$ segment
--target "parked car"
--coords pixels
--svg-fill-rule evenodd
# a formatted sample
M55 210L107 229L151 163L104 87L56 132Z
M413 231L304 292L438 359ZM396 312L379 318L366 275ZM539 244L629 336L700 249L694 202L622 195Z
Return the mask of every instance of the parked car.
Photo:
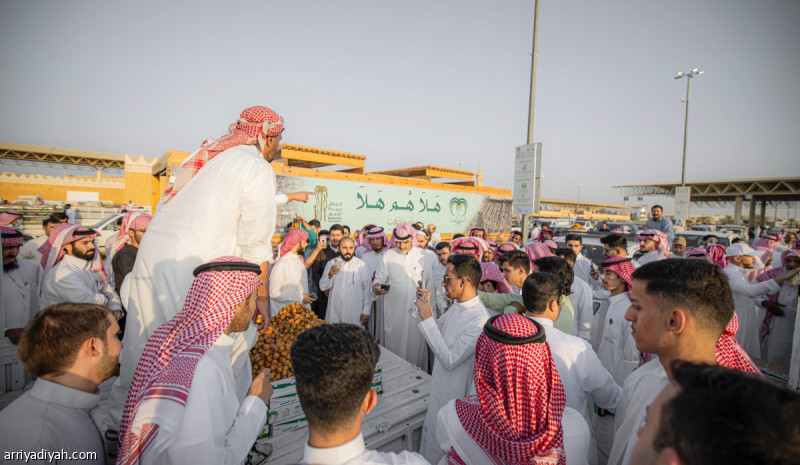
M620 229L626 233L631 233L642 230L643 228L631 222L600 221L593 227L592 231L599 231L603 223L607 224L609 232L615 229Z
M718 244L728 247L734 238L739 237L738 235L732 234L727 234L723 232L700 231L690 230L682 231L675 234L676 237L685 237L687 244L687 250L693 248L702 247L702 238L710 234L718 238Z
M602 236L594 235L585 235L581 234L583 247L580 254L592 261L597 267L605 260L605 256L603 252L603 244L599 241ZM628 244L627 248L628 256L635 259L639 257L639 244L632 239L636 236L631 234L628 238ZM558 236L554 238L559 247L565 247L565 236Z

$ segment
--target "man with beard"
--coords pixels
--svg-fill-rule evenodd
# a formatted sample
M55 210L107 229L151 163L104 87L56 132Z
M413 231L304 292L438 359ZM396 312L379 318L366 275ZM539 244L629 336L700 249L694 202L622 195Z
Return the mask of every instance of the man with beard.
M121 313L120 300L113 288L106 282L101 261L93 239L100 235L95 230L68 223L61 223L54 228L47 242L39 250L43 255L44 275L41 287L41 306L46 307L61 302L90 303L108 307L120 317Z
M3 266L3 284L4 318L3 335L16 345L22 333L24 327L35 315L39 310L39 284L42 272L40 265L32 260L17 258L23 241L23 235L12 228L1 226L0 231L2 238Z
M344 237L344 229L342 225L338 224L334 224L330 228L326 247L321 251L318 254L310 268L311 272L311 278L317 287L322 277L325 268L328 262L339 255L339 247L341 239ZM318 318L324 319L327 306L327 296L323 293L318 293L318 298L312 305L312 309Z
M642 254L636 261L639 266L656 261L662 260L668 258L669 252L669 240L666 234L660 231L653 229L649 229L643 231L637 236L635 240L640 243L639 250Z
M5 451L41 451L94 454L93 461L88 454L84 463L106 463L105 451L101 437L90 415L90 410L99 404L100 396L96 391L100 383L112 376L116 370L122 344L117 337L119 328L109 309L93 304L63 302L44 309L25 327L19 343L18 354L27 371L38 377L32 388L0 412L0 448ZM23 457L18 457L18 463L29 462ZM13 457L9 464L17 461Z
M797 275L798 269L786 271L762 282L751 282L748 277L748 271L752 270L758 252L744 243L730 245L725 251L730 263L722 270L727 277L733 294L735 312L739 319L740 329L736 335L736 339L752 358L761 358L761 344L760 340L761 324L764 316L757 311L755 299L765 294L779 293L782 284Z
M66 218L61 220L53 216L50 216L42 221L42 227L44 234L26 242L20 249L18 257L20 258L34 260L40 263L41 259L41 255L38 250L47 240L53 228L60 223L66 222Z
M645 228L648 229L652 229L660 231L666 234L668 243L671 243L674 237L674 227L672 221L668 218L663 217L663 208L659 205L654 205L651 209L651 213L652 217L646 221Z
M366 231L364 238L367 242L370 250L364 253L361 258L365 263L370 273L370 277L374 279L375 273L380 263L389 243L389 239L383 227L373 226ZM372 309L370 332L379 344L383 344L385 337L383 328L384 322L384 296L377 296L373 294L372 299L375 303Z
M385 336L385 347L410 363L424 370L427 369L428 362L427 349L423 336L417 328L419 316L413 316L410 310L415 300L418 289L427 287L432 277L433 263L428 257L416 244L416 231L409 223L401 223L394 228L392 241L395 246L384 254L376 272L372 289L374 294L378 296L387 295L384 302L385 316L384 326Z
M325 319L326 323L347 323L357 325L367 325L371 311L372 295L371 289L372 274L364 261L354 256L355 242L351 237L345 237L340 241L339 250L342 256L329 261L320 280L320 290L328 293L328 303Z
M284 307L299 302L308 305L315 300L309 295L307 274L303 258L303 253L308 243L308 233L301 229L292 229L285 237L279 252L280 257L276 262L270 273L269 282L270 312L273 317Z
M767 312L761 326L761 332L764 339L762 346L762 358L770 362L774 362L787 367L790 365L798 299L798 278L796 274L795 277L782 283L781 288L777 293L768 295L760 304ZM760 282L772 279L785 271L791 271L800 269L800 248L792 248L784 251L781 256L782 268L768 270L755 279Z

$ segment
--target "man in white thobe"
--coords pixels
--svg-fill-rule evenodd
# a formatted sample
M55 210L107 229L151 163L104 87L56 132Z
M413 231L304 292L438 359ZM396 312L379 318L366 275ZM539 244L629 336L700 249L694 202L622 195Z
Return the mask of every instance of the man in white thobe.
M583 248L582 243L582 236L578 234L568 234L565 238L565 243L564 247L572 250L575 254L573 269L575 276L582 279L587 283L591 282L591 271L593 266L591 260L585 257L581 252Z
M375 274L384 254L388 249L389 239L387 235L382 227L375 226L367 230L364 239L368 241L369 249L361 258L367 266L370 272L371 279L374 279ZM384 325L384 296L378 296L372 293L373 304L370 317L370 332L379 344L383 345L385 340Z
M553 326L561 310L562 292L563 283L554 275L547 273L533 273L524 282L522 295L525 308L525 315L538 323L544 328L550 349L565 390L567 407L575 408L590 426L592 419L587 408L587 394L594 401L595 405L612 413L616 410L622 393L621 389L614 381L610 373L605 369L587 341L578 337L562 332ZM596 451L593 440L590 449L590 456L595 459Z
M97 389L100 384L114 374L122 344L117 338L119 327L109 311L97 305L89 304L62 303L42 310L26 327L18 346L20 358L27 371L38 378L32 387L0 412L0 447L6 455L6 463L32 463L24 457L7 457L11 451L62 453L82 453L86 459L72 462L106 464L106 452L99 432L92 419L91 410L96 408L100 399ZM41 463L51 463L46 457ZM56 463L67 463L63 458Z
M765 281L759 282L751 282L747 274L753 267L758 252L742 242L729 246L726 250L726 255L729 260L729 265L722 270L728 279L733 295L736 316L738 316L740 328L736 335L736 339L749 355L754 358L761 358L761 325L764 315L758 315L756 301L766 294L778 293L782 283L797 274L797 270L785 272Z
M445 288L441 285L445 273L447 262L451 252L451 248L448 242L444 242L440 241L436 246L437 261L434 265L433 272L433 282L438 283L436 287L434 314L437 318L445 313L452 302L447 296Z
M594 316L593 307L593 294L591 286L585 281L576 275L571 286L571 292L568 298L574 310L574 317L572 335L577 336L588 341L590 338ZM575 255L574 249L565 248L556 250L556 255L566 261L572 268L574 273L576 268Z
M276 176L269 163L279 152L284 119L266 107L257 106L245 109L226 135L204 146L185 160L172 178L141 243L134 268L130 275L130 294L120 376L112 388L112 405L108 426L114 430L119 422L128 387L148 337L160 326L176 315L182 307L186 293L190 286L194 268L216 257L228 255L237 256L262 266L261 280L265 283L259 290L258 310L264 328L269 320L268 269L273 257L271 240L275 229L276 209ZM257 341L257 332L254 326L236 337L234 374L250 379L251 373L248 350ZM306 201L303 197L291 194L286 199Z
M448 296L454 301L446 313L438 318L433 318L431 296L427 290L421 293L416 302L422 319L418 326L435 357L426 417L423 426L420 447L421 454L432 463L437 463L444 455L436 440L437 417L440 409L449 401L467 396L474 391L473 375L475 346L489 315L477 294L477 286L480 282L482 274L480 263L474 256L462 254L453 254L448 259L447 266L441 286L445 288Z
M328 323L346 323L363 326L368 324L374 294L371 293L372 274L366 264L360 259L354 256L355 242L352 238L346 237L340 241L339 251L342 255L327 263L320 281L320 291L329 291L327 308L325 320Z
M796 274L795 277L783 282L779 293L769 295L767 299L762 300L760 304L767 312L761 329L762 333L766 330L766 335L762 344L762 358L767 361L777 363L786 367L790 367L793 340L795 329L798 299L798 278ZM782 272L800 269L800 248L784 250L781 257L782 268L767 271L756 278L759 282L768 280Z
M98 253L94 240L99 234L91 229L66 223L55 226L52 235L58 236L47 241L52 245L48 254L48 264L54 262L51 268L45 270L42 282L40 304L43 308L61 302L90 303L105 306L121 315L121 306L119 297L109 283L98 281L99 270L93 269Z
M308 243L308 233L301 229L294 229L289 231L282 244L280 257L275 263L270 273L269 283L270 311L273 317L284 307L299 302L308 305L313 301L308 290L308 276L303 258L303 252Z
M435 248L442 240L441 235L436 230L436 225L432 223L427 226L428 231L430 234L430 246Z
M669 239L665 233L654 229L643 230L635 239L640 243L639 250L642 254L635 262L640 266L649 263L667 258L669 253Z
M197 268L183 308L178 315L157 329L148 341L128 396L120 431L118 462L148 464L242 464L266 422L267 406L273 390L269 382L269 370L262 371L249 385L245 398L240 400L236 394L243 386L237 386L232 367L232 354L235 344L232 334L246 330L255 314L257 289L261 283L258 277L261 267L236 257L221 257Z
M644 364L630 375L624 383L622 400L614 417L616 432L608 463L614 465L627 464L650 405L672 377L673 363L678 360L693 363L714 364L751 373L758 373L755 365L734 339L735 326L732 321L732 298L729 287L718 266L698 260L673 259L649 264L638 269L633 273L632 304L624 317L630 322L637 349L642 352L657 355L657 359Z
M42 271L41 266L36 262L17 257L23 240L23 235L12 228L2 226L0 230L0 235L2 239L3 265L3 291L4 313L2 335L9 338L12 344L17 344L22 333L23 328L35 315L40 310L39 299L39 287Z
M432 264L425 253L418 247L414 246L416 230L408 223L402 223L394 229L392 239L395 246L385 252L376 272L372 289L373 293L378 296L384 295L384 317L385 347L410 363L424 370L428 369L427 346L421 333L416 327L420 317L410 314L419 287L427 288L432 275ZM380 285L389 285L389 290L382 289Z

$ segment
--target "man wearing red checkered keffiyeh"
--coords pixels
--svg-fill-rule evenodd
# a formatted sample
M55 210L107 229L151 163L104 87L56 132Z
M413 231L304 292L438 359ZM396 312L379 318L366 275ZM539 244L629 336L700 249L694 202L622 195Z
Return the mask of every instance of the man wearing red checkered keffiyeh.
M635 240L640 243L640 251L643 255L636 260L639 266L655 261L662 260L669 257L670 248L668 235L661 231L653 229L649 229L643 231L637 236Z
M538 323L518 314L503 314L489 320L477 342L474 378L477 395L451 401L439 413L437 435L440 445L447 447L447 463L452 465L471 464L555 464L586 463L588 448L588 430L584 420L576 410L565 407L566 395L542 328Z
M762 346L762 358L769 362L773 362L785 366L790 365L798 301L798 279L796 274L795 277L782 282L779 291L768 295L766 299L757 303L767 311L761 324ZM800 267L800 244L796 241L793 248L785 250L781 255L781 268L770 269L758 276L755 280L759 282L767 281L787 272L796 272Z
M450 241L451 253L456 254L466 254L475 256L480 261L485 250L485 246L478 237L462 237Z
M47 241L38 250L42 253L43 277L41 288L41 306L45 307L62 302L91 303L105 306L113 310L121 310L119 298L111 285L107 282L100 255L94 240L100 234L92 229L68 223L62 223L54 227Z
M637 430L644 420L647 407L670 380L675 361L714 364L750 373L760 374L758 368L734 338L738 328L732 293L725 276L718 266L701 260L670 259L651 263L639 268L633 273L632 304L626 316L631 325L638 350L655 354L658 358L641 366L626 381L623 394L624 408L616 419L617 433L608 464L626 463L637 440Z
M267 410L265 405L271 394L268 372L262 373L252 382L245 398L241 403L237 397L231 366L231 352L236 341L229 335L247 328L255 310L255 291L261 283L258 277L261 268L236 257L222 257L199 267L181 312L157 330L149 339L136 369L123 414L117 464L182 463L242 463L265 423Z
M130 211L124 215L118 231L116 235L106 241L105 252L106 255L104 268L107 278L115 287L118 293L121 285L121 280L116 281L112 264L116 254L132 243L136 236L140 238L131 247L138 249L138 246L141 241L141 235L147 228L152 217L146 213L141 211ZM135 254L133 254L133 260L128 260L127 272L122 274L126 274L131 271L135 258ZM131 251L129 247L126 251L130 254ZM140 231L140 234L136 235L135 231Z
M4 327L0 335L8 337L13 344L17 344L25 326L40 310L39 299L39 285L41 281L42 271L40 265L35 261L18 257L23 239L23 234L12 228L5 226L0 226L0 233L2 245L3 259L2 286L2 299L4 306Z
M482 271L481 282L477 290L488 292L495 292L505 294L511 294L512 292L510 287L499 268L494 262L482 262L480 263ZM492 283L493 290L491 290L485 286L486 281Z

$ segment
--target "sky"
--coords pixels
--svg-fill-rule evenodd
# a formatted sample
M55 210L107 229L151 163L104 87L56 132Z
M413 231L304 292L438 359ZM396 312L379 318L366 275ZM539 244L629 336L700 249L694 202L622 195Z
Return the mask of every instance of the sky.
M366 155L367 171L431 164L484 172L484 185L512 189L514 148L527 142L534 1L372 1L218 2L204 1L138 2L0 0L0 141L158 158L168 150L194 151L204 139L222 135L243 108L265 104L286 118L284 142ZM612 185L680 181L687 79L674 80L675 73L698 67L708 72L692 80L687 157L687 180L798 176L800 137L800 2L793 0L675 0L667 2L632 0L544 0L540 1L534 140L543 144L542 197L572 199L588 200L620 204L623 199ZM17 162L2 160L0 171L26 170Z

